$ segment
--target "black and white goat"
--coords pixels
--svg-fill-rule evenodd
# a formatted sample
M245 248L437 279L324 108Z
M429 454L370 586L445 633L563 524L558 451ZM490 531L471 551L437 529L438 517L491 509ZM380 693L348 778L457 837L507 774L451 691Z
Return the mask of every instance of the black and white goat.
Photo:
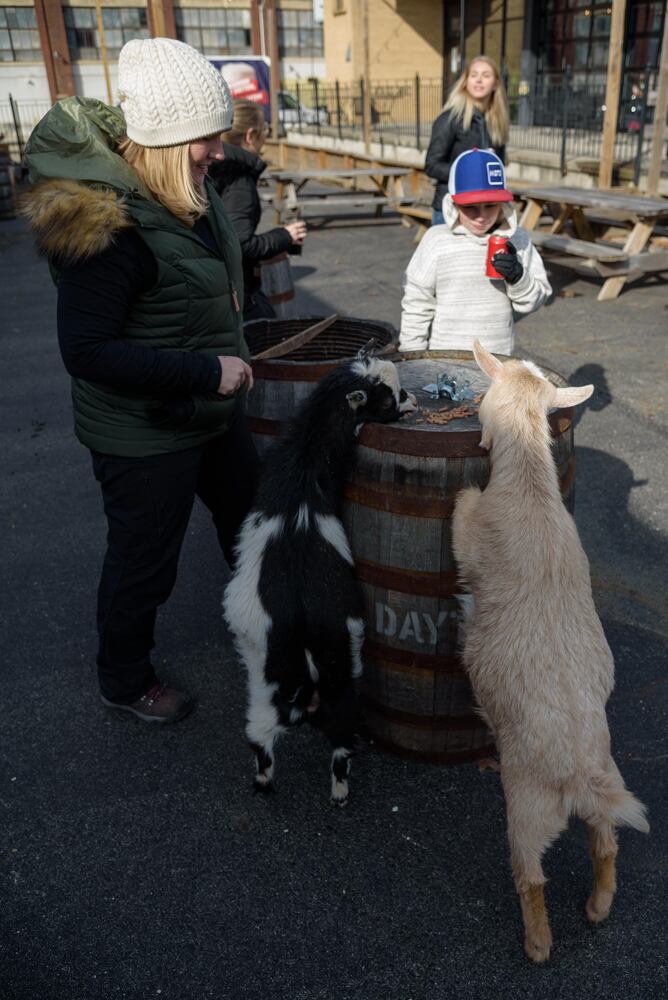
M390 362L362 356L324 377L298 411L283 439L268 453L256 501L240 532L235 572L225 591L224 614L248 673L249 697L246 733L256 758L255 788L270 790L274 767L273 742L283 729L306 720L322 729L332 744L331 795L334 804L347 804L349 760L353 747L357 709L354 679L363 671L360 654L364 636L363 597L355 575L350 547L340 517L346 472L353 458L356 435L364 421L391 422L415 408L415 399L401 388L396 367Z

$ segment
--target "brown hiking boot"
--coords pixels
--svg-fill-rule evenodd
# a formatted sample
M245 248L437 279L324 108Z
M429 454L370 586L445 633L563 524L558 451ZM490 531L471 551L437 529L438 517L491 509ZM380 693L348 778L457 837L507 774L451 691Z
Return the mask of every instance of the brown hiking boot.
M193 698L187 694L157 682L144 696L129 704L122 704L110 701L101 694L101 699L104 705L110 708L128 711L143 721L147 722L168 723L175 722L186 716L194 707L195 702Z

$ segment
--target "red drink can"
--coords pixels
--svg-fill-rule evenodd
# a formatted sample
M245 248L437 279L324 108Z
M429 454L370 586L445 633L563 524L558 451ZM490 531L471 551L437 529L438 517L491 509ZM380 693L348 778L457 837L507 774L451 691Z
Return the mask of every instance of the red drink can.
M486 267L486 276L492 278L503 279L503 275L499 274L494 267L492 261L495 254L508 252L506 246L508 239L501 236L493 235L489 237Z

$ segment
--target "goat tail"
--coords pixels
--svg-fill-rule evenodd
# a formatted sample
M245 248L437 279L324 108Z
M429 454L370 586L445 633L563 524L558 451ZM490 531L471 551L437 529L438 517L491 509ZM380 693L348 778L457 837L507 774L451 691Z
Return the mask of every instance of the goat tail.
M577 796L578 802L577 812L588 822L595 826L607 822L619 826L626 826L648 834L650 828L647 818L647 807L641 802L626 788L617 768L613 763L614 770L606 772L598 772L591 776L582 794Z

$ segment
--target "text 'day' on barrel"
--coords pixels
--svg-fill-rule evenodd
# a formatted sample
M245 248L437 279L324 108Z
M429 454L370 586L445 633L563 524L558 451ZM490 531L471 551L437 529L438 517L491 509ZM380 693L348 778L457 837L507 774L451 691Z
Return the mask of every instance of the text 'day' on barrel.
M489 455L479 447L481 428L477 418L478 403L470 403L471 416L440 424L429 423L428 415L444 409L447 399L432 400L421 388L443 372L470 380L472 391L483 393L488 383L469 353L429 352L394 356L403 386L417 395L421 410L394 424L367 424L360 433L356 461L345 490L344 522L367 604L362 689L369 728L381 746L407 756L444 763L461 762L488 755L493 749L492 737L476 709L473 695L460 659L462 620L456 567L452 551L452 515L457 492L469 485L485 486L489 477ZM565 503L572 509L574 461L573 457L572 410L559 410L550 416L554 453ZM560 376L544 369L545 374L559 385L566 384Z

